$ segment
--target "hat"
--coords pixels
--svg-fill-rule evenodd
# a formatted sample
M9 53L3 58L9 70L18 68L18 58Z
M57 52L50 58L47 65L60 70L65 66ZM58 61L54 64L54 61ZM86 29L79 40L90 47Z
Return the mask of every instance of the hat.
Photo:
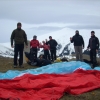
M96 33L93 31L91 31L91 33Z
M52 36L49 36L49 38L52 38Z
M33 39L36 39L38 37L35 35L34 34Z
M77 29L76 32L79 32Z
M18 21L17 26L21 26L21 23L19 22Z

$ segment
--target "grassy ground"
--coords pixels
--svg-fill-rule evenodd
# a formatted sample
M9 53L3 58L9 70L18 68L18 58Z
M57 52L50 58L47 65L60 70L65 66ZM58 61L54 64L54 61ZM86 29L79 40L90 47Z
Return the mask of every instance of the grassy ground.
M100 100L100 95L99 97L100 93L100 89L96 89L98 90L94 90L90 92L89 92L79 95L73 95L67 94L67 93L63 95L63 97L59 100ZM38 67L34 67L27 64L24 64L24 68L15 68L11 67L13 66L13 59L9 58L0 57L0 72L5 72L9 70L24 70L29 69L36 68ZM84 56L85 59L89 59L89 57L85 55ZM98 62L100 62L100 59L98 59ZM74 60L73 58L72 60Z

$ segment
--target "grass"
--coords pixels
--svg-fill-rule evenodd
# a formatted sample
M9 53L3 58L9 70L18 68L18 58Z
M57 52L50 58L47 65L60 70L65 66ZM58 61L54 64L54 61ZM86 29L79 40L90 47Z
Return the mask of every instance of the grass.
M62 100L100 100L100 95L99 97L100 93L100 89L98 89L85 93L78 95L71 95L66 93L59 99ZM8 58L0 57L0 72L5 72L9 70L24 70L28 69L37 68L36 66L31 66L26 63L24 64L24 68L15 68L11 67L13 66L13 59L12 58ZM82 57L89 60L89 56L85 55ZM99 63L100 61L100 59L96 59L98 60ZM76 59L71 59L74 60Z
M59 100L100 100L100 95L99 97L100 93L100 89L98 89L96 90L82 94L78 95L76 95L64 94L64 96Z

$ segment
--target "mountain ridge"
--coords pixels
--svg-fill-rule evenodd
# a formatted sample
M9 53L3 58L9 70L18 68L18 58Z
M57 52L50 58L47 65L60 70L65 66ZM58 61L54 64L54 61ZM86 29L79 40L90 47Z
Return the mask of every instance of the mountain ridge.
M73 43L70 43L70 37L74 36L75 34L75 30L68 28L64 28L58 31L50 32L51 33L41 35L36 38L40 41L38 42L41 42L46 39L49 39L49 36L53 36L51 37L56 40L58 42L57 51L57 55L61 56L66 55L73 55L71 54L75 53ZM90 34L91 30L82 30L84 29L80 30L79 31L81 36L82 34L85 43L85 47L83 51L83 54L88 54L89 56L89 52L87 51L86 51L89 39L91 35ZM1 53L2 52L3 52L5 53L4 54L9 54L10 54L11 49L13 52L13 50L10 46L10 42L6 43L0 43L0 45L4 46L2 48L0 46ZM99 31L100 31L100 30L95 29L97 30L95 30L96 32L96 36L99 37L100 37ZM1 49L3 48L7 49L5 50L3 51L3 50ZM32 39L27 39L29 40L33 39L31 38ZM7 52L7 50L9 52L7 53ZM36 35L35 33L34 35ZM5 51L6 51L6 52L5 52L4 51Z

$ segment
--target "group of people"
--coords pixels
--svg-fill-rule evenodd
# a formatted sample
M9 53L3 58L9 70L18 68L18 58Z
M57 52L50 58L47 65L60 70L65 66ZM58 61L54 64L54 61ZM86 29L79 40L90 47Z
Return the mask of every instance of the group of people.
M91 36L89 40L88 47L87 45L87 50L91 51L90 52L90 61L92 65L92 67L94 67L98 64L97 63L96 55L99 49L99 39L95 36L95 32L93 31L91 31ZM71 43L74 43L74 47L76 55L76 60L79 61L83 61L82 50L83 48L84 50L84 40L82 36L80 35L78 30L76 30L75 34L72 38L71 36L70 39Z
M22 24L20 23L21 22L17 23L17 29L13 30L12 34L11 35L11 47L14 48L14 67L15 69L18 65L18 62L17 59L19 53L19 65L20 67L24 67L23 64L23 57L24 43L26 44L26 48L28 47L27 36L24 30L22 28L21 30ZM38 49L41 48L43 48L44 52L44 56L46 60L47 59L51 61L57 60L56 59L56 47L58 44L56 40L51 38L53 37L51 36L49 36L49 41L46 39L44 42L43 40L41 44L39 41L38 39L37 41L37 37L38 36L34 35L32 40L30 42L30 52L33 53L34 53L34 57L37 58ZM78 30L76 30L75 33L76 34L72 37L70 37L70 42L73 43L74 43L74 45L76 56L76 60L78 61L80 61L78 60L83 61L82 53L82 49L84 49L84 40L82 36L80 35ZM98 52L99 46L99 39L95 36L95 32L93 31L91 31L91 38L89 39L89 43L87 49L88 51L90 48L90 59L92 64L94 64L94 66L95 66L97 62L96 57L96 52ZM13 42L14 40L14 44Z
M29 53L33 54L34 52L34 57L37 58L38 49L43 48L44 54L44 58L49 60L52 61L56 60L56 47L58 44L56 40L51 38L53 37L51 36L49 36L49 41L47 41L47 38L44 42L43 40L42 43L38 41L40 40L37 40L37 36L35 35L34 34L32 41L31 39L30 44L31 52ZM50 50L50 54L49 52Z
M21 30L22 24L20 23L21 22L17 23L17 29L13 30L13 31L11 35L11 47L14 48L14 68L15 68L18 66L18 62L17 58L19 54L19 67L24 67L23 64L23 56L24 44L25 42L26 48L28 47L27 36L24 30L22 28ZM31 39L29 46L30 44L30 53L33 54L34 52L34 57L37 58L38 49L41 48L43 48L44 52L44 55L45 59L51 60L52 61L56 60L56 47L58 44L56 40L51 38L53 37L51 36L49 36L49 41L47 41L47 38L44 42L43 40L42 43L39 43L39 40L37 40L37 36L35 35L34 34L32 41ZM14 44L13 42L14 40ZM50 50L50 54L49 52Z

